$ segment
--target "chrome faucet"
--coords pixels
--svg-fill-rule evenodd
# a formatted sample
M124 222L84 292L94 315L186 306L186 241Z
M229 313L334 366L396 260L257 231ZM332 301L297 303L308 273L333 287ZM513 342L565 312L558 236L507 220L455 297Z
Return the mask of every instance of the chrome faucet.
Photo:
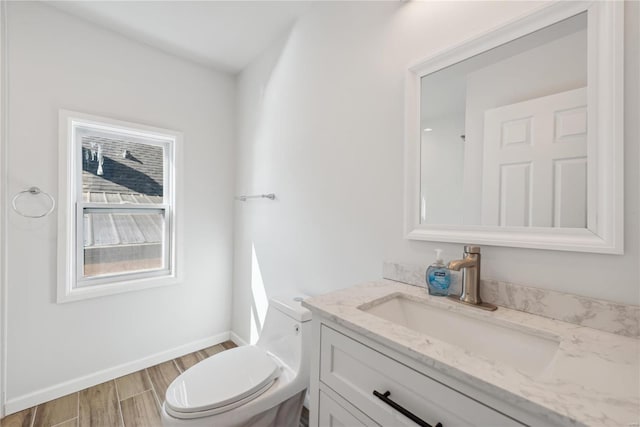
M451 261L448 265L448 269L456 271L462 270L462 287L460 296L452 295L448 297L459 302L477 307L485 310L492 311L497 309L496 305L482 302L480 295L480 275L481 259L480 246L464 245L464 255L463 259Z

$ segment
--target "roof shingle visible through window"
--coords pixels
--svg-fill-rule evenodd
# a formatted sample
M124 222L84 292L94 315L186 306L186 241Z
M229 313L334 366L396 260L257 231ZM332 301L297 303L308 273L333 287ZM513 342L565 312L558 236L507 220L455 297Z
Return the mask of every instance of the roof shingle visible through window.
M163 196L163 165L164 159L162 147L90 135L82 137L83 181L83 191L116 193L143 194L154 196ZM98 175L99 165L99 151L103 156L102 175ZM126 152L126 156L122 155Z
M163 203L163 176L164 156L163 147L92 135L82 137L82 165L83 198L85 202L102 203L110 203L159 204ZM162 214L141 212L136 214L124 213L97 213L85 214L85 227L84 245L86 249L127 245L144 245L161 243L163 233ZM99 166L99 154L103 155L102 175L98 175Z

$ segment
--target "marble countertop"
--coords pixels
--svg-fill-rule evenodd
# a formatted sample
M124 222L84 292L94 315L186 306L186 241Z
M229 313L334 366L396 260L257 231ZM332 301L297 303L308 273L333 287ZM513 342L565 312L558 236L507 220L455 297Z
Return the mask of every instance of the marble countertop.
M555 424L599 426L640 426L640 340L622 336L501 307L496 312L487 312L443 298L428 295L425 289L388 280L380 280L304 300L303 305L316 313L414 359L444 374L477 387L496 398ZM520 328L530 334L533 329L541 334L555 337L559 342L559 348L548 368L541 373L530 374L511 367L507 364L479 356L461 348L360 310L375 301L388 299L399 293L410 299L471 317L481 318L516 329Z

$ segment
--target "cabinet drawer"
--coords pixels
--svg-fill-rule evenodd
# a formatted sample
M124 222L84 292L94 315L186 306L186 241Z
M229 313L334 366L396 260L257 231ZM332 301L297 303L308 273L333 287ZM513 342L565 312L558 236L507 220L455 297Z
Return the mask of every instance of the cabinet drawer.
M389 391L389 398L434 427L439 421L444 427L459 426L486 426L501 427L522 425L514 420L362 344L322 324L321 333L320 380L376 422L384 426L417 425L399 411L394 409L373 394L374 389L382 394Z
M343 426L354 427L366 427L373 424L364 421L355 416L352 412L357 412L357 410L350 412L322 391L319 391L319 427L339 427Z

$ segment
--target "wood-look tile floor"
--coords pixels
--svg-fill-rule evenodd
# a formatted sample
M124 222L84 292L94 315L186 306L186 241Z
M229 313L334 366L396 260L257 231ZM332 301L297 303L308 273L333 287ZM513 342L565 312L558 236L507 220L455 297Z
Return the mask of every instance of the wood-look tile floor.
M151 367L33 407L8 416L0 420L0 427L156 427L161 425L160 410L167 387L182 372L202 360L217 353L236 346L232 341L221 343ZM300 424L307 424L308 415L305 410Z

